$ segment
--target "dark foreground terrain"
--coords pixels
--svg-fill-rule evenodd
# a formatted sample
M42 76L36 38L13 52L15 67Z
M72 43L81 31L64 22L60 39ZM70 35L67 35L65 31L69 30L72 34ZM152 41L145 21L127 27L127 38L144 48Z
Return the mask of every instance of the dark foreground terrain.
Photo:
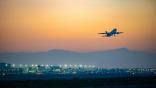
M0 88L156 88L156 77L117 77L119 78L115 77L117 78L97 78L91 79L87 78L81 79L76 78L72 79L59 79L43 80L32 80L10 81L0 81Z

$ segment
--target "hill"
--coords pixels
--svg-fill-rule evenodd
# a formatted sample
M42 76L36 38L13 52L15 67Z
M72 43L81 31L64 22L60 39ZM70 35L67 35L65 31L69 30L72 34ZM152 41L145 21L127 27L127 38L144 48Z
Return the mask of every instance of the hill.
M5 62L18 64L22 63L23 64L57 64L55 65L62 64L81 64L92 65L109 68L128 68L132 67L137 68L137 67L156 68L156 55L153 53L148 53L137 51L130 50L126 48L118 48L120 49L116 49L105 51L87 52L77 52L65 50L62 50L56 49L45 52L25 52L7 53L0 53L0 62Z

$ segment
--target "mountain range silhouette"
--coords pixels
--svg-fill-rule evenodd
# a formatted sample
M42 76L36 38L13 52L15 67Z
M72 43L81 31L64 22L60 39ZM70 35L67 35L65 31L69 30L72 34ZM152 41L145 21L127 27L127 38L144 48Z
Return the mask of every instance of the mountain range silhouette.
M138 51L130 50L126 48L117 48L119 49L115 49L104 51L86 52L79 52L71 51L60 49L53 49L46 52L18 52L0 53L0 62L12 63L17 64L51 64L55 65L64 64L75 64L90 65L94 65L98 67L113 68L156 68L156 54L154 53L150 53Z

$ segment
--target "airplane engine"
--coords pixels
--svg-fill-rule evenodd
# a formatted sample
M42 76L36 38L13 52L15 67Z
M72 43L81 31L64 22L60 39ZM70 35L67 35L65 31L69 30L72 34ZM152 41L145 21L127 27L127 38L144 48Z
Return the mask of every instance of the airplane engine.
M105 31L106 34L109 32Z

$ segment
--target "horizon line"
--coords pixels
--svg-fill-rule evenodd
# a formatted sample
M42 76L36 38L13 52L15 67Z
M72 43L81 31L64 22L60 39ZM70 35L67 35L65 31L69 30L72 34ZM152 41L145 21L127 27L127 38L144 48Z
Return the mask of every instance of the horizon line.
M131 49L124 47L120 47L122 48L115 48L104 50L99 50L85 51L78 51L74 50L76 51L73 50L60 48L55 48L44 51L0 51L0 53L36 53L49 52L57 50L60 51L74 52L79 53L85 53L98 52L105 52L115 50L121 50L119 49L126 50L135 51L149 53L156 53L156 52L150 52L141 50L137 50Z

